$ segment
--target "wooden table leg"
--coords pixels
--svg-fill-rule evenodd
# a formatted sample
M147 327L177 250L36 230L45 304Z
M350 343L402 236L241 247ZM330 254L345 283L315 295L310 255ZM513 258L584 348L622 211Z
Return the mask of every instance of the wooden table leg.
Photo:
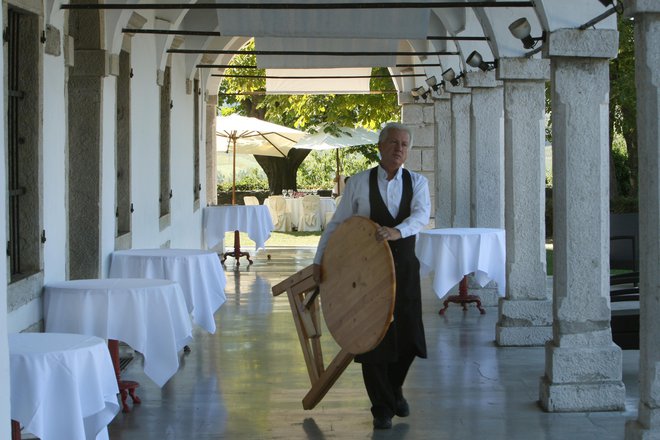
M236 260L236 266L240 266L239 258L242 256L245 256L249 262L249 265L253 264L253 262L250 258L250 253L241 251L240 246L240 235L237 229L234 233L234 250L231 252L227 252L223 254L221 262L223 265L228 255L229 256L233 256Z
M469 295L467 285L468 282L467 275L465 275L459 284L459 295L454 295L448 296L446 300L443 303L443 308L439 312L440 315L444 315L445 311L448 307L449 303L457 303L462 305L464 311L468 311L467 310L466 304L474 302L479 310L481 314L486 314L485 309L482 307L480 299L477 295Z
M139 404L142 402L135 393L135 389L139 387L139 383L134 381L125 381L121 379L119 356L118 341L113 339L108 339L108 346L112 360L118 385L121 396L122 406L122 411L125 413L131 412L126 400L129 394L134 404Z

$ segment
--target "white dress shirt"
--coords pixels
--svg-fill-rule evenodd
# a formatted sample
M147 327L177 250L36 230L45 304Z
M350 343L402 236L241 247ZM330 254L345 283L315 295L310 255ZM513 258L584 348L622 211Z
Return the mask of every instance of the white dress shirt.
M333 231L344 221L350 217L356 215L370 217L369 182L370 169L350 177L346 185L345 191L332 219L327 225L321 237L314 260L315 264L320 264L328 240ZM400 231L402 239L416 234L428 224L430 216L430 198L427 178L422 175L414 172L410 172L413 190L411 205L411 215L394 227ZM391 215L395 218L398 214L403 189L402 168L400 168L392 180L387 180L387 173L382 167L378 165L377 180L380 194Z

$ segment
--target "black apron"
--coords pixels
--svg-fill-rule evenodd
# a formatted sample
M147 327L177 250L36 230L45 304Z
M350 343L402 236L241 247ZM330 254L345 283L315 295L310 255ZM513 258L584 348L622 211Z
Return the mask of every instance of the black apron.
M421 294L419 269L419 262L415 254L415 242L415 235L394 241L388 241L394 259L396 282L396 293L394 319L381 343L373 350L355 357L355 362L395 362L400 354L412 351L418 357L427 358L426 345L422 317ZM382 226L393 227L399 224L410 215L413 192L411 175L406 169L402 169L403 188L400 206L397 218L393 218L381 196L378 187L377 178L378 166L370 171L369 195L370 205L370 219Z

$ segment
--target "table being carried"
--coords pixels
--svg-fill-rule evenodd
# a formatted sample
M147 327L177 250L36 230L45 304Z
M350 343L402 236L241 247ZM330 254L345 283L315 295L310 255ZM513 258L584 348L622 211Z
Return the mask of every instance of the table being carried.
M432 285L437 296L442 299L450 289L459 283L459 295L449 295L444 302L444 307L438 312L443 315L450 302L461 304L466 311L466 304L474 302L482 314L485 313L478 295L469 295L467 289L467 275L474 273L474 278L482 287L492 280L496 282L500 296L505 296L505 274L506 252L505 233L504 229L486 228L446 228L420 231L416 243L416 253L420 263L421 275L425 276L433 272L434 274Z
M106 426L112 421L119 409L117 398L118 389L111 359L104 341L98 337L74 334L44 333L17 333L8 336L11 391L11 419L15 421L13 428L19 423L24 426L24 430L44 440L84 440L108 438ZM20 439L20 430L16 438Z
M312 409L322 399L356 355L370 351L378 345L385 335L393 318L395 299L395 287L396 283L392 255L387 241L376 241L377 225L366 217L354 216L342 223L332 234L323 255L321 284L317 285L313 278L313 266L309 266L271 288L274 296L287 292L312 387L303 400L303 409ZM341 349L328 366L324 366L320 340L321 328L319 313L319 295L324 318L329 331Z
M122 341L144 355L144 373L161 388L179 369L178 352L192 340L192 328L183 293L179 285L173 281L156 279L91 279L66 281L46 285L44 295L44 317L46 332L77 333L96 336L107 339L121 394L124 413L129 411L126 401L128 392L135 403L141 403L135 394L136 382L121 380L119 366L118 341Z
M109 274L109 278L140 278L165 279L179 283L183 292L188 312L192 314L193 322L210 333L215 333L216 328L214 314L226 300L224 289L226 284L226 278L215 252L192 249L130 249L132 250L115 251L112 255Z
M247 257L249 264L253 263L248 252L241 251L239 231L246 232L249 238L255 242L255 252L259 249L264 247L265 243L270 237L273 227L271 216L268 207L263 205L222 205L220 206L210 206L203 209L203 227L205 243L208 248L212 248L222 242L227 231L234 231L234 251L223 253L222 263L226 260L227 256L233 256L236 260L236 266L240 265L239 259L242 255Z

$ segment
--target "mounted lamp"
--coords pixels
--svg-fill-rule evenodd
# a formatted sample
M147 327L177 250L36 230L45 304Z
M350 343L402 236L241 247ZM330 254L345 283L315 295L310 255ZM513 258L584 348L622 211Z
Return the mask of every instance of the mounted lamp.
M460 85L458 80L463 76L463 72L461 72L457 77L456 75L453 69L454 68L449 68L442 73L443 80L452 84L452 86L456 86Z
M516 20L509 25L509 29L512 35L516 38L522 41L524 48L529 49L533 48L539 40L543 40L543 37L536 38L531 36L531 26L526 18L523 17Z
M438 84L436 77L435 78L435 75L430 77L425 80L426 84L432 89L437 92L443 83Z
M472 67L478 68L483 71L487 71L495 69L496 65L495 61L491 62L485 62L479 52L475 50L466 58L466 63Z

